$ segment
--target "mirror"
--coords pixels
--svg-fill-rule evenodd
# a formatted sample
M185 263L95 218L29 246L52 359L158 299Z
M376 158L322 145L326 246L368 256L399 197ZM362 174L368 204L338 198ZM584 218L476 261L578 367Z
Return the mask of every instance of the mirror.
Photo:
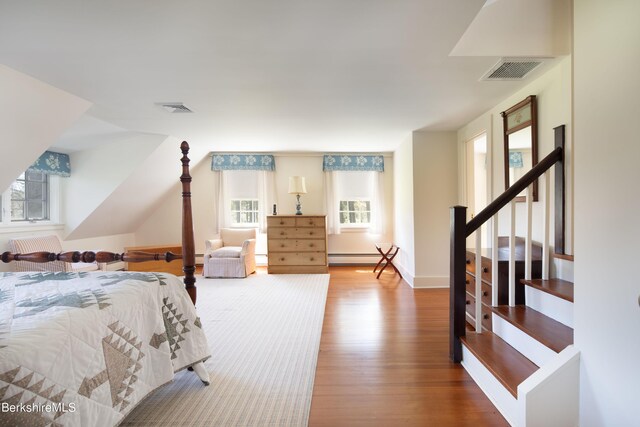
M500 114L503 118L504 150L505 189L509 188L511 184L515 182L534 167L538 163L537 152L537 119L536 96L532 95ZM537 179L533 184L533 201L538 201L537 186ZM519 201L525 201L525 190L514 200Z

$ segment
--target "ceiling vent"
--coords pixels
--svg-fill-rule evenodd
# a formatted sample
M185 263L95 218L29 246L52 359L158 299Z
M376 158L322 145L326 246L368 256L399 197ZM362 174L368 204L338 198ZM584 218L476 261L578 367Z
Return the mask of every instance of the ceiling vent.
M480 80L483 81L493 81L497 80L501 81L520 80L524 79L527 75L537 67L544 62L544 59L538 58L502 58L499 62L490 69Z
M156 105L158 105L164 109L166 111L173 114L184 113L193 113L193 111L191 110L182 103L180 102L173 102L171 103L156 103Z

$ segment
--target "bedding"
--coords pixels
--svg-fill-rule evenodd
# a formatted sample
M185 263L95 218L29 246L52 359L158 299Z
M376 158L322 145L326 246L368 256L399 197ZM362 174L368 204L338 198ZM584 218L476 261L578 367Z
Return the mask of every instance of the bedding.
M119 424L134 407L152 391L171 380L176 372L208 358L211 354L198 316L181 280L169 273L116 272L15 272L0 274L0 425L23 426L111 426Z

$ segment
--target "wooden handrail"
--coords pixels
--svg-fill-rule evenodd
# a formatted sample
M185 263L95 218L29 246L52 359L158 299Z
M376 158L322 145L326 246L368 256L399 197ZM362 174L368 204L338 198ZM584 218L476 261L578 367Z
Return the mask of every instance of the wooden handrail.
M465 228L466 238L470 235L489 219L497 213L512 200L559 161L563 161L563 148L557 147L540 162L505 191L467 223Z

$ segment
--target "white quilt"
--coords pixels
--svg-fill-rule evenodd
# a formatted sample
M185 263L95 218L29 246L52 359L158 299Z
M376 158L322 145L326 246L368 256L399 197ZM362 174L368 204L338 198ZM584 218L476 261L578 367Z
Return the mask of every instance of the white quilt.
M0 273L0 426L115 426L149 393L172 379L175 372L209 357L210 353L200 321L181 280L171 274L126 272L93 272L87 273L47 272L27 273Z

